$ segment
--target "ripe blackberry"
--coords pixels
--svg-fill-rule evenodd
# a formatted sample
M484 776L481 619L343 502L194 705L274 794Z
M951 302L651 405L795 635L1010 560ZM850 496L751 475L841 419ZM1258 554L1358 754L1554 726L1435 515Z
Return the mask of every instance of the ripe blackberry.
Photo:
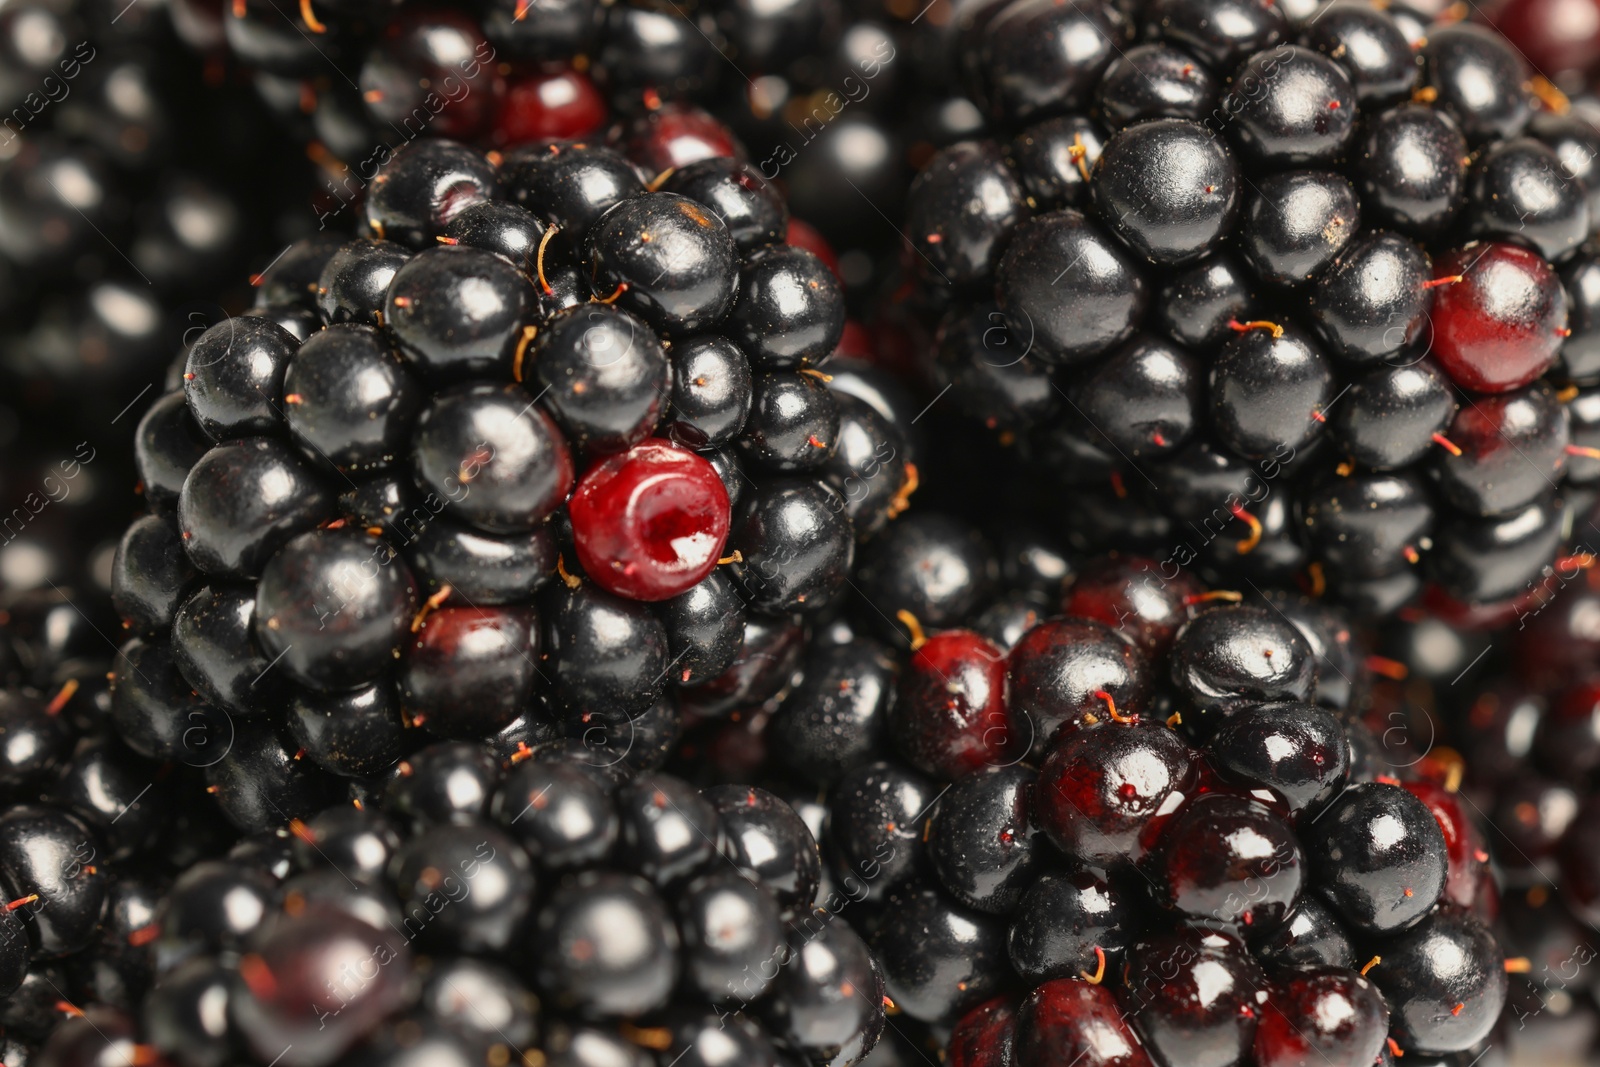
M810 654L806 682L782 696L769 723L755 728L784 772L826 789L825 870L837 886L838 908L865 933L884 971L886 995L905 1017L930 1027L958 1063L1046 1063L1092 1046L1114 1063L1291 1063L1314 1048L1350 1064L1392 1051L1444 1056L1486 1039L1506 998L1482 829L1444 761L1408 744L1427 729L1388 718L1402 664L1361 653L1372 639L1343 609L1284 592L1242 597L1135 557L1065 558L1066 572L1045 583L1021 565L984 567L994 548L971 548L952 566L961 525L947 519L950 532L937 546L949 593L975 592L925 634L913 610L918 588L878 582L834 640L855 641L869 617L896 612L913 636L894 683L899 699L882 711L882 660L821 647ZM1474 978L1451 988L1464 1007L1437 1031L1420 1023L1437 992L1424 991L1444 954L1429 938L1469 943ZM1010 646L998 646L968 629L989 604L1011 601L1036 613ZM1388 951L1412 952L1403 971L1380 977ZM1027 559L1049 556L1050 540L1032 534ZM895 526L885 547L916 526Z
M1110 3L1070 14L1018 1L974 6L947 47L963 93L987 112L986 129L934 153L908 192L906 286L889 317L905 329L940 327L938 357L925 365L928 395L993 429L1039 477L1095 491L1095 506L1125 519L1109 538L1077 510L1089 548L1124 548L1133 513L1154 506L1170 521L1142 530L1133 546L1181 569L1199 561L1221 583L1296 584L1378 616L1414 598L1427 582L1460 601L1503 603L1547 562L1555 521L1519 483L1524 474L1547 493L1563 490L1569 417L1561 403L1514 416L1491 410L1502 393L1537 406L1541 378L1584 360L1584 244L1593 230L1581 147L1594 133L1584 108L1530 83L1522 56L1484 25L1436 23L1418 44L1408 18L1334 0L1319 6L1165 4L1137 12ZM1451 489L1447 471L1474 465L1471 424L1476 420L1553 448L1518 465L1517 486L1498 502ZM1491 550L1515 513L1527 533L1514 561ZM1090 48L1052 50L1033 40L1080 24ZM1166 373L1150 362L1158 345Z
M296 244L258 281L260 317L218 324L196 338L186 357L182 397L163 400L140 432L149 513L132 526L114 563L115 604L135 633L116 674L113 718L136 751L202 766L224 811L250 831L311 813L347 780L383 785L428 738L489 742L508 755L559 736L633 768L658 767L673 754L682 708L713 719L778 692L805 641L796 617L814 617L842 600L855 550L902 510L916 483L905 409L887 406L875 372L849 364L837 390L824 370L846 327L842 290L816 254L783 243L783 199L748 166L730 159L685 171L677 192L647 190L636 166L612 148L565 141L528 146L492 160L463 144L421 140L391 160L366 208L371 229L389 239ZM319 316L304 337L278 324L288 312Z
M484 804L444 822L425 818L396 791L373 805L337 804L264 838L284 842L286 861L264 870L252 862L200 862L182 874L144 919L137 940L156 977L156 989L122 1004L86 1008L102 1024L90 1030L78 1016L29 1038L44 1063L83 1043L141 1041L134 1054L200 1065L227 1049L310 1064L389 1062L427 1054L429 1063L543 1055L551 1062L594 1062L593 1055L652 1060L655 1052L726 1063L718 1050L735 1041L752 1062L779 1062L779 1055L852 1064L870 1052L885 1025L878 967L848 924L814 917L819 865L816 843L800 818L781 800L751 785L700 791L669 775L616 773L586 751L546 745L502 763L481 746L445 744L402 764L401 779L445 772L474 756L485 762Z

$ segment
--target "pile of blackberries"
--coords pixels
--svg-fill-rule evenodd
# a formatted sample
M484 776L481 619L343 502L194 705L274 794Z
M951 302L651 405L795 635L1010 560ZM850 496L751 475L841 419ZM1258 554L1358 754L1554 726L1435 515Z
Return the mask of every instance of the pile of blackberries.
M649 1064L658 1051L693 1065L856 1062L877 1043L884 1021L881 981L869 951L846 923L819 924L805 916L822 871L812 832L784 802L752 785L698 790L672 775L638 773L624 760L574 741L520 746L503 759L483 743L432 743L304 820L280 817L285 794L262 791L273 827L241 838L206 800L194 767L143 760L118 737L96 625L69 597L11 602L3 654L0 850L0 1053L8 1064L135 1063L213 1067L247 1060L304 1064Z
M1600 125L1586 78L1600 51L1546 32L1555 0L1474 13L1349 0L943 0L848 7L831 0L489 0L419 7L368 0L174 0L161 11L25 0L0 10L0 98L72 82L0 158L0 361L22 391L0 492L42 502L0 516L0 1067L1112 1067L1463 1067L1588 1054L1600 1036L1590 945L1600 912Z
M505 147L542 139L593 134L605 125L613 109L636 116L673 105L657 118L716 138L715 126L696 105L738 95L730 87L759 75L821 74L848 21L840 4L807 2L768 7L729 2L670 5L592 0L491 0L487 3L429 6L314 0L279 7L268 0L240 0L179 23L192 46L246 65L264 98L307 136L354 168L376 149L425 135Z

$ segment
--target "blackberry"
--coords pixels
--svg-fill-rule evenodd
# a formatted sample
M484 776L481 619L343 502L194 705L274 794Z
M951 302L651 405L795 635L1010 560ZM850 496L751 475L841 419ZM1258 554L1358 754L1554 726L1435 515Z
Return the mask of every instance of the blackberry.
M503 153L552 140L605 141L636 160L669 191L704 199L691 188L729 156L744 160L742 181L752 190L784 173L801 215L820 221L829 238L846 248L849 282L865 293L881 274L874 260L890 248L908 171L898 115L910 96L910 26L877 11L857 11L814 0L767 9L727 0L667 10L638 1L619 5L563 0L538 12L516 0L498 0L478 8L443 5L405 12L387 4L321 4L279 16L269 4L247 3L214 11L185 5L177 30L190 46L239 70L318 165L316 208L322 226L360 212L364 201L390 201L395 187L377 173L394 154L440 137ZM783 225L762 193L723 192L723 208L741 215L735 227L767 232L761 244L780 238ZM462 207L447 164L435 172L438 208L447 217ZM379 221L409 235L429 213L382 211Z
M508 1055L586 1058L600 1053L649 1058L656 1050L718 1062L716 1050L732 1040L767 1063L779 1055L856 1062L870 1052L885 1024L877 966L849 925L811 918L818 871L817 847L805 825L784 802L752 786L704 792L666 775L615 776L591 760L548 747L506 763L488 758L490 804L451 822L414 824L400 805L334 805L283 830L290 860L274 873L212 861L194 865L164 894L152 919L156 989L138 1003L86 1009L118 1020L84 1034L83 1019L69 1018L43 1041L42 1059L119 1032L149 1053L200 1064L231 1048L255 1057L294 1056L301 1063L346 1063L420 1055L471 1060ZM612 829L582 846L574 817L582 812ZM784 861L776 864L754 845L757 840L783 848ZM228 1008L221 1016L206 1007L219 996Z
M1569 456L1564 404L1513 417L1489 410L1505 394L1537 404L1540 378L1560 388L1563 362L1583 361L1583 250L1592 230L1583 165L1590 112L1530 79L1516 47L1484 25L1437 23L1419 45L1407 19L1334 0L1319 6L1164 4L1134 12L1112 4L1064 14L1016 0L973 10L947 61L963 75L956 89L988 112L985 129L935 152L907 193L905 287L886 317L904 330L940 327L939 357L927 364L928 398L984 423L1036 479L1095 489L1096 505L1125 518L1109 538L1085 518L1063 517L1090 549L1123 548L1134 511L1153 503L1174 525L1155 525L1130 546L1225 584L1297 584L1379 616L1432 587L1460 601L1504 603L1547 562L1555 525L1522 478L1561 492ZM1518 467L1517 486L1498 502L1451 489L1447 470L1472 463L1472 422L1479 418L1550 446ZM1079 25L1095 47L1054 51L1031 37ZM1530 534L1513 558L1493 550L1514 511ZM1402 481L1371 482L1372 471L1404 472ZM1494 91L1473 95L1473 79L1492 79ZM1214 481L1197 468L1238 471Z
M1138 558L1065 556L1067 573L1042 584L1022 566L994 567L994 547L971 548L959 569L944 563L950 594L972 592L925 634L914 611L917 587L878 582L846 617L851 631L893 611L911 636L883 727L872 724L870 696L882 687L881 660L818 649L806 671L826 672L783 695L765 731L774 764L829 793L822 843L843 914L862 930L884 970L886 995L905 1017L930 1028L926 1043L962 1063L1055 1063L1062 1050L1122 1048L1108 1063L1283 1063L1311 1048L1362 1059L1393 1051L1444 1056L1487 1040L1506 999L1506 951L1496 939L1486 839L1447 752L1412 751L1427 727L1388 716L1405 666L1361 651L1375 646L1346 610L1287 592L1242 596ZM1422 1024L1434 980L1434 944L1441 937L1469 943L1474 977L1450 988L1464 1008L1436 1031ZM1032 605L1035 615L1007 648L967 630L990 602ZM1350 1005L1339 1023L1309 1018L1322 1002ZM948 560L962 525L945 520L950 530L931 558ZM1380 977L1395 948L1417 963ZM1049 555L1050 539L1031 533L1030 560ZM885 547L916 525L894 526Z
M560 733L643 765L666 759L682 701L715 716L782 684L782 674L750 676L768 614L816 615L841 598L855 548L901 510L916 481L901 416L833 390L821 369L843 336L845 308L838 281L811 251L766 241L782 234L783 200L736 162L701 167L680 185L704 199L645 188L632 163L610 148L554 141L491 160L459 143L421 140L394 157L366 211L373 230L390 239L297 244L259 280L258 305L269 317L226 321L196 337L187 357L183 404L164 399L140 436L152 512L132 527L116 562L117 607L146 640L130 651L140 663L177 661L194 692L129 679L122 721L140 750L169 757L186 744L160 712L165 700L220 731L249 715L249 757L237 746L210 770L226 807L255 828L265 809L227 782L295 771L302 806L346 778L386 774L426 736L487 740L525 720L524 743ZM301 338L269 318L288 309L317 311L322 325Z

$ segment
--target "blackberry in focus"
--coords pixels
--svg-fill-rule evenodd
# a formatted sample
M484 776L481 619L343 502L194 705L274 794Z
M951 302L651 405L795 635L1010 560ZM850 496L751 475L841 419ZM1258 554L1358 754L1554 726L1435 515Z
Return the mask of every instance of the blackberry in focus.
M958 92L986 113L984 129L933 154L908 192L902 286L884 309L887 327L914 337L936 330L938 358L918 364L929 397L993 430L1002 456L1035 483L1070 486L1079 503L1043 516L1096 550L1132 547L1225 584L1293 585L1376 618L1423 595L1486 608L1511 603L1551 560L1571 468L1589 446L1572 441L1571 385L1583 386L1586 300L1581 274L1595 230L1580 139L1594 135L1588 98L1565 96L1495 30L1443 16L1419 38L1396 13L1335 0L1319 5L1161 3L1146 11L1106 4L1069 16L1015 0L961 15L962 37L946 42ZM1020 27L1053 25L1087 18L1110 46L1042 55ZM1191 378L1152 380L1148 352L1157 343ZM1525 535L1516 557L1488 554L1515 514ZM1491 475L1476 435L1516 441ZM1460 477L1508 487L1498 499L1458 488ZM1023 89L1050 69L1052 93ZM1131 518L1149 511L1164 519L1141 529ZM1126 516L1100 529L1087 515ZM1542 443L1521 457L1524 438Z

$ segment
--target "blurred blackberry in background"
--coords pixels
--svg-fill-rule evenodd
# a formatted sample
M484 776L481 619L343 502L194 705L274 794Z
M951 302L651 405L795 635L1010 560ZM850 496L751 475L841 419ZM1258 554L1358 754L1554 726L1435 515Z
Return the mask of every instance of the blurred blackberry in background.
M788 192L797 218L814 225L841 250L842 278L862 302L883 273L910 168L911 147L900 134L913 62L901 56L909 28L876 6L813 0L763 6L736 0L664 5L640 2L498 0L483 5L301 4L297 10L256 2L210 5L181 0L175 6L183 39L210 60L248 71L260 96L303 144L321 172L317 209L325 224L359 211L375 174L396 151L420 137L442 137L501 152L546 139L591 139L620 147L652 176L713 156L737 155Z
M8 460L0 488L0 586L20 590L89 582L93 558L103 588L110 556L103 539L127 518L133 465L124 443L145 407L159 394L162 374L173 352L212 323L249 305L248 273L265 265L293 237L315 227L315 217L295 203L309 172L248 91L195 59L173 33L165 6L108 3L20 3L0 13L0 52L7 56L0 91L0 373L7 399L0 417L0 437Z
M233 1062L367 1063L442 1062L654 1063L657 1052L704 1063L858 1062L884 1030L882 980L865 945L846 923L819 923L809 914L822 869L812 832L787 804L753 785L699 790L670 775L636 772L620 753L526 734L517 746L438 741L369 777L349 800L330 794L290 819L306 785L264 753L257 735L275 729L258 718L197 710L182 723L188 746L180 759L150 759L126 745L129 689L152 700L171 659L128 649L112 668L116 694L108 694L100 633L105 602L85 593L7 600L0 701L6 811L0 818L0 968L7 1056L19 1063L81 1062L79 1055L193 1065ZM261 829L244 835L234 826L242 803L262 806ZM343 739L349 759L376 757L372 733Z

